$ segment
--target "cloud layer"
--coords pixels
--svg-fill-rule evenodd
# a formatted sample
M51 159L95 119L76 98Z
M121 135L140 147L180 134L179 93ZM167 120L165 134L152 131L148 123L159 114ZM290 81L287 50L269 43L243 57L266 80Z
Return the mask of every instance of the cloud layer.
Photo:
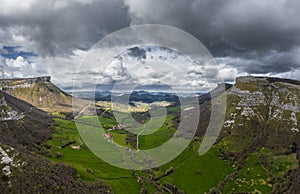
M228 80L232 80L236 75L252 74L280 76L285 76L291 78L300 79L299 71L300 67L300 2L292 0L253 0L249 1L231 0L192 0L188 1L176 0L89 0L26 0L22 1L12 0L0 0L1 11L0 16L0 47L7 46L20 46L19 50L33 53L38 56L21 56L26 67L35 64L39 70L32 73L53 73L57 80L62 79L59 74L74 68L80 63L79 59L83 58L90 47L103 37L117 30L131 25L151 23L170 25L189 32L203 43L212 54L220 66L210 70L216 74L221 74ZM14 76L18 75L15 68L16 58L8 59L2 56L1 60L2 72L8 72L7 75Z

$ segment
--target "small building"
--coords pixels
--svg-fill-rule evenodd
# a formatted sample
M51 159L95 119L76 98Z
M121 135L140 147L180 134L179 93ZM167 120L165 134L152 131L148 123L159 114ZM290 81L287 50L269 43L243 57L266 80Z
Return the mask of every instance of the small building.
M110 133L106 133L105 135L104 133L104 137L106 141L111 142L112 142L113 138L113 137Z
M116 129L120 130L124 128L123 127L121 124L118 124L116 127Z

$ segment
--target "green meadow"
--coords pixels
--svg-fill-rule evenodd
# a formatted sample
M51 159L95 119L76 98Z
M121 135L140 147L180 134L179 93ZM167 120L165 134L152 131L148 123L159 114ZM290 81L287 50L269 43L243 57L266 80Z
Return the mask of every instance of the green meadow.
M127 170L115 167L101 160L92 153L82 141L80 137L74 121L66 120L59 118L54 119L56 124L52 139L47 142L47 150L48 148L53 156L48 158L54 162L60 162L72 165L78 171L77 176L85 181L92 182L99 179L110 185L115 193L140 193L142 185L137 179L135 173L142 177L144 186L148 193L154 193L158 191L156 187L151 182L147 181L151 176L158 177L153 182L158 185L170 184L175 186L186 193L202 193L209 192L211 188L216 188L229 175L231 175L234 171L238 173L234 178L229 180L222 189L222 193L247 192L255 192L268 193L272 191L272 185L268 182L273 178L282 178L287 171L298 168L297 158L295 154L283 155L279 156L264 148L257 152L251 153L240 170L235 169L235 165L220 157L220 150L224 149L228 151L238 152L243 149L243 142L237 147L231 147L231 142L239 141L233 134L212 147L205 155L200 156L198 153L201 141L193 140L182 153L165 165L146 171L135 171ZM158 120L161 118L154 118L155 123L164 123L157 129L156 125L149 124L144 126L152 134L146 133L137 136L139 144L137 148L146 150L160 146L166 142L173 136L176 131L172 121L173 116L169 114L165 120ZM100 122L105 131L117 125L113 118L95 117L83 117L80 124L90 126L96 130ZM129 133L124 130L114 130L109 132L113 135L113 141L121 146L133 147L125 142ZM263 154L265 160L269 165L268 170L262 162L260 158ZM124 120L128 119L125 115ZM242 141L248 142L241 138Z
M96 157L84 144L80 139L79 135L74 122L66 120L60 119L55 119L56 124L57 124L55 133L53 134L53 138L47 143L52 146L51 149L52 157L49 159L55 162L61 162L72 165L78 172L78 176L85 181L93 182L97 179L100 179L109 184L113 189L115 193L139 193L140 189L140 186L137 182L135 177L132 172L133 171L118 168L110 165ZM76 145L81 145L81 148L78 150L73 149L69 146L62 148L60 147L69 142L73 142L74 140ZM58 153L63 155L57 159L56 155ZM109 125L110 121L106 124Z
M61 162L72 165L78 171L78 177L85 181L93 182L97 179L102 180L111 186L115 193L140 193L141 187L132 171L118 168L110 165L97 157L87 148L81 140L75 125L76 122L57 118L54 120L57 125L52 139L46 143L51 146L50 150L53 156L48 158L54 162ZM176 185L179 189L183 190L187 193L195 193L193 192L202 193L221 182L227 174L231 173L233 169L227 163L218 157L218 147L213 147L208 153L203 156L199 156L197 151L201 142L195 141L190 144L185 151L172 161L161 167L151 170L153 174L159 175L164 173L168 169L173 168L174 172L156 181L157 184L170 183ZM151 147L151 141L156 142L152 145L158 146L171 137L175 132L171 125L172 117L168 117L165 122L164 126L152 134L147 136L140 136L140 146L144 149ZM125 145L125 139L126 133L122 133L119 129L112 132L114 136L114 141L121 145ZM107 129L116 124L111 118L98 118ZM157 188L146 182L148 192L154 192ZM143 177L150 177L147 172L137 171ZM86 117L84 120L90 124L96 124L91 122L93 119ZM79 150L71 148L73 145L80 146ZM63 148L61 147L73 141L73 143ZM57 157L58 152L61 156Z

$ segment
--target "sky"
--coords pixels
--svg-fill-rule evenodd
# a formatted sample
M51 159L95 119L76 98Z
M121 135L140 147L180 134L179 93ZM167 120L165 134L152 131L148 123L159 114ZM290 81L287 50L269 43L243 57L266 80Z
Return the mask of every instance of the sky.
M15 0L0 0L0 78L27 77L46 75L52 75L52 81L62 87L71 87L74 73L83 59L87 56L89 50L93 45L106 36L123 28L143 24L160 24L172 26L188 32L202 42L214 58L218 65L210 69L211 76L223 75L225 81L232 82L237 76L248 75L265 75L296 79L300 80L300 1L290 0L191 0L184 1L180 0L25 0L21 1Z

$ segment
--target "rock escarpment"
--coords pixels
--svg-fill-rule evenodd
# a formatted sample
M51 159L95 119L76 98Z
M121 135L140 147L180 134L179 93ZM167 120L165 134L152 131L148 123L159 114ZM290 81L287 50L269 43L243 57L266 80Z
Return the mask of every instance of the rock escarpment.
M50 80L51 80L51 76L40 77L19 79L4 79L0 80L0 87L2 91L8 94L17 98L25 101L36 107L49 112L57 112L55 111L64 112L72 112L72 97L68 94L64 92L53 84Z

